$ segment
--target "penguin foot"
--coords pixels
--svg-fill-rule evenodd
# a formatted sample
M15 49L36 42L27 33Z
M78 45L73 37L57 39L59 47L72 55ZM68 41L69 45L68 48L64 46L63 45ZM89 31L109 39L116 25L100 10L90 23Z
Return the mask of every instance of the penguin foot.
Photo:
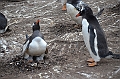
M62 11L68 10L66 8L66 4L64 4L62 8Z
M90 67L93 67L97 65L97 63L95 62L91 62L93 63L88 63L89 68Z
M32 56L30 56L27 58L28 62L28 63L32 63L33 61L33 60Z
M37 61L44 60L44 58L45 54L41 54L43 55L37 57L36 59Z
M43 60L43 57L40 56L35 59L38 61Z
M91 58L86 61L92 63L95 62L93 58Z

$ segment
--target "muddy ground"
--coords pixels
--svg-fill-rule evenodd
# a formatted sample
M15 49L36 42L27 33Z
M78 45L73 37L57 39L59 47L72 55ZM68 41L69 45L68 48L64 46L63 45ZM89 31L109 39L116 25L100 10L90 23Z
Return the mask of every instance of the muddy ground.
M77 28L74 27L75 23L66 12L67 11L61 11L62 6L59 0L25 0L25 1L17 2L12 2L0 1L0 12L2 12L8 19L9 31L3 34L0 34L0 40L2 40L3 44L6 49L0 53L0 79L119 79L120 77L120 60L116 59L102 59L98 64L98 66L94 67L88 67L87 64L86 60L90 57L89 53L86 48L82 37L81 31L81 27ZM103 8L104 7L105 9L103 13L98 19L101 25L105 32L105 34L107 38L109 49L115 53L119 53L120 55L120 10L119 6L120 7L116 1L119 1L117 0L112 1L110 0L83 0L91 7L95 15L97 12L97 7ZM46 57L46 64L41 61L39 63L33 62L34 63L29 63L25 60L23 59L21 51L22 51L22 47L25 41L25 36L26 34L31 35L32 33L32 25L35 20L40 19L41 32L43 33L48 46L49 53ZM118 7L114 6L117 5Z

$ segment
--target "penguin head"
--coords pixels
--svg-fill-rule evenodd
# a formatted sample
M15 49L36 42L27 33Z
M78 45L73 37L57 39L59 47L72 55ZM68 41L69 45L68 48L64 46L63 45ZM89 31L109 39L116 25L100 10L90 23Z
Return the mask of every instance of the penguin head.
M67 3L74 5L79 3L83 1L79 0L67 0Z
M93 15L93 11L92 10L88 5L81 1L79 4L78 3L76 7L75 5L76 9L80 12L76 15L76 17L89 15Z
M38 30L40 30L40 25L39 24L40 20L38 19L37 21L33 23L33 28L32 26L33 31Z

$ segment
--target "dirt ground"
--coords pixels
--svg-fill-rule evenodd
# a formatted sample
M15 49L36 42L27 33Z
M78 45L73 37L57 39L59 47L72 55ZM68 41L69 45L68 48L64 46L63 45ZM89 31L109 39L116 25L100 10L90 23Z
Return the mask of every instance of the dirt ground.
M0 12L2 12L7 18L8 19L9 31L3 34L0 34L0 39L3 43L6 49L0 53L0 79L120 79L120 60L118 59L102 59L98 64L98 66L92 67L88 67L87 64L86 60L90 57L89 53L86 48L82 37L81 31L81 27L77 28L73 27L76 23L71 19L69 14L65 11L61 11L62 6L59 0L25 0L25 1L17 2L12 2L0 1ZM119 53L120 55L120 8L115 7L117 0L112 1L110 0L82 0L84 1L91 7L95 15L97 12L97 7L103 8L104 7L105 9L103 13L98 19L101 25L105 32L105 34L107 38L109 49L115 53ZM46 59L46 61L44 64L41 60L39 63L33 62L34 63L29 63L25 60L23 59L21 51L22 51L22 47L25 41L25 35L27 34L30 36L32 33L32 25L35 20L40 19L41 32L42 32L48 45L48 48L49 52Z

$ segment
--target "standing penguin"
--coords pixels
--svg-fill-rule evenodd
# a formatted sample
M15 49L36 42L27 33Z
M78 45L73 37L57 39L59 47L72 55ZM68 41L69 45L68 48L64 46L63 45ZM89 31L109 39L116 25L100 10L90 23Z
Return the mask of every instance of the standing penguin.
M71 16L72 20L74 20L78 25L82 25L82 16L76 17L75 16L80 12L74 7L76 6L80 3L84 3L83 2L82 0L61 0L61 3L63 3L63 9L61 10L67 10L67 13ZM101 11L100 9L100 13L98 10L98 13L94 16L99 17L101 15L104 9L102 9Z
M40 20L36 20L38 21L34 23L32 28L33 32L33 33L30 37L26 36L26 41L23 46L23 50L22 53L24 54L24 58L28 60L33 61L33 58L36 58L37 61L42 60L44 59L44 55L48 53L47 46L47 44L44 40L44 38L41 32L40 33L40 28L39 24Z
M67 0L66 7L67 5L67 12L76 23L80 25L82 24L82 17L81 16L77 18L77 17L74 16L78 15L76 14L80 12L74 7L76 6L81 2L83 1L79 0Z
M0 14L0 33L4 33L7 29L8 28L7 25L7 20L5 16L1 13Z
M89 66L93 66L97 65L97 62L99 62L101 58L109 58L120 59L120 54L114 54L110 51L109 51L106 39L103 31L98 21L94 15L93 16L93 12L90 7L89 7L85 4L82 2L80 3L76 6L75 5L76 9L80 12L75 16L77 17L82 16L82 32L85 44L92 58L87 60L89 62L88 65Z

